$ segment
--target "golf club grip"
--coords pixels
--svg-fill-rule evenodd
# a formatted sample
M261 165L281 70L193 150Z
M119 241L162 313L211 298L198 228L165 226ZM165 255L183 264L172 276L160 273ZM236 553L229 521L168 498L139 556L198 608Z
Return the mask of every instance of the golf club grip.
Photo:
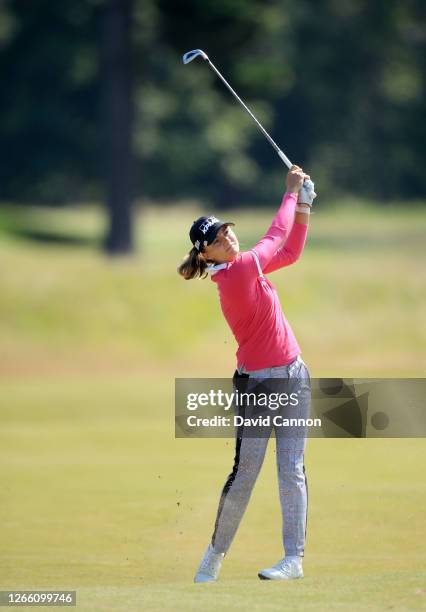
M284 163L287 167L289 169L291 168L293 164L292 163L284 153L283 153L279 148L277 152L280 158Z
M289 169L291 168L292 164L291 162L284 153L280 150L279 149L278 154L281 159L287 167ZM305 179L303 183L303 186L309 191L313 188L313 184L311 180L307 179Z

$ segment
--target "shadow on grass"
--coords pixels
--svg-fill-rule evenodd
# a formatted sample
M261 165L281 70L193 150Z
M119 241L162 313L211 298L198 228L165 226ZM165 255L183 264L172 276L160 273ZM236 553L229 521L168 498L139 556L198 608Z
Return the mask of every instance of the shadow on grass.
M72 247L99 250L102 246L101 238L93 228L80 228L70 216L60 217L57 210L52 218L49 211L26 208L22 207L0 206L0 235L10 236L17 240L45 246L60 247Z
M98 248L101 246L99 240L92 237L81 236L37 229L10 227L5 232L21 239L42 244L58 246L74 246L92 248Z

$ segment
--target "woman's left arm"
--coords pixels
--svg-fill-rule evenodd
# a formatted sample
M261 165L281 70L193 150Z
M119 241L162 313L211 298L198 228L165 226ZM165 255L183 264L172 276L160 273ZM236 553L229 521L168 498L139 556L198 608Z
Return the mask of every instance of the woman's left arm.
M307 206L308 214L297 211L295 215L295 221L292 227L292 229L284 245L279 248L263 270L264 273L269 273L286 266L290 265L299 259L304 247L306 240L309 221L309 208ZM299 205L301 208L303 205Z

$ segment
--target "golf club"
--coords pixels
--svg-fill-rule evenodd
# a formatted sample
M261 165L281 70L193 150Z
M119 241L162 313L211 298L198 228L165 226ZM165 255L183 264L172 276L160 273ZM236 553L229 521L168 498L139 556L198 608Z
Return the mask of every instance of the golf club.
M207 62L212 69L222 81L228 89L250 116L275 150L288 169L292 168L292 163L260 123L254 115L219 71L210 60L206 53L201 48L186 52L183 56L183 63L187 64L196 58L200 57ZM312 181L306 179L303 186L308 193L315 197L314 190L314 185Z
M250 110L227 81L210 60L206 54L201 49L197 49L188 52L183 55L183 63L187 64L197 57L202 57L219 77L225 85L246 111L251 117L264 135L276 151L279 156L289 169L291 168L292 164L286 155L281 151L279 147Z

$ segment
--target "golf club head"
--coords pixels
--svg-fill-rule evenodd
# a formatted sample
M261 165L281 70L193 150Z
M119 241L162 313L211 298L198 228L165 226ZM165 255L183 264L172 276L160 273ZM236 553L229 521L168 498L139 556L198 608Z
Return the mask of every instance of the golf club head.
M183 56L183 64L187 64L200 55L204 60L208 60L208 56L200 49L196 49L191 51L186 52Z

